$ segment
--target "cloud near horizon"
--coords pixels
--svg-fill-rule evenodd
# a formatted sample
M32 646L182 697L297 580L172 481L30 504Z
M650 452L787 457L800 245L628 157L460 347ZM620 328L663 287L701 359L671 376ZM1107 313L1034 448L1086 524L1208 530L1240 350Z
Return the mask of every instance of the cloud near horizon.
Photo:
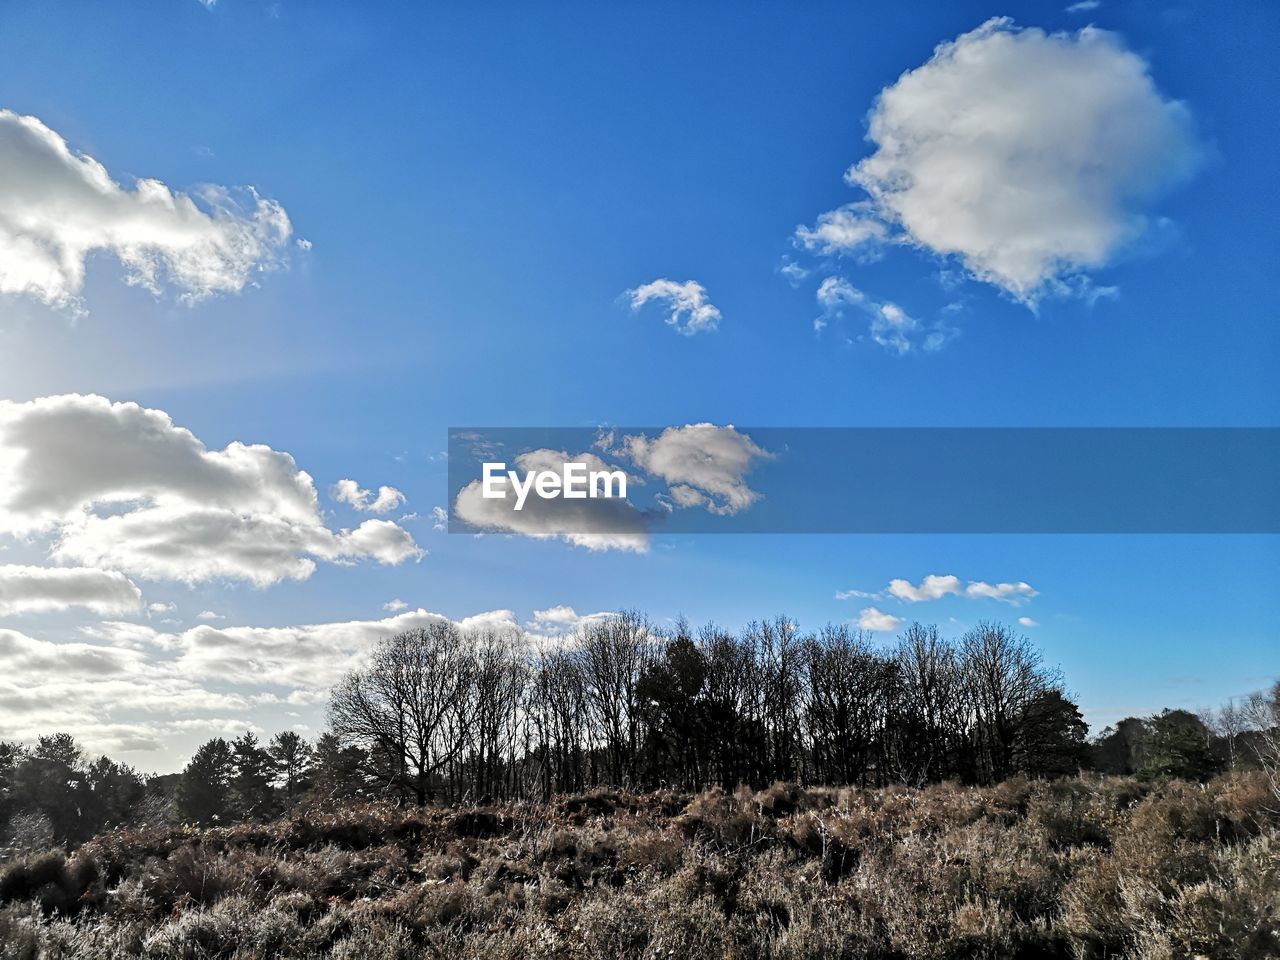
M993 18L974 30L939 45L926 63L905 73L880 92L869 114L867 138L876 149L848 169L845 180L867 196L821 215L814 227L798 227L795 243L818 255L874 256L886 243L906 244L942 257L957 257L973 278L996 286L1032 308L1044 295L1089 290L1088 271L1106 266L1150 228L1152 203L1195 171L1203 154L1188 107L1163 95L1154 84L1147 62L1113 33L1093 27L1058 33L1016 26L1010 18Z
M330 530L321 515L314 483L288 453L235 441L222 450L210 450L189 431L175 425L165 412L91 395L73 394L24 402L0 401L0 534L52 536L51 556L56 560L152 579L194 583L221 579L247 581L263 587L284 579L307 580L319 562L348 563L367 558L391 566L423 555L410 534L391 520L368 520L353 529Z
M204 186L193 195L174 191L157 179L138 179L131 190L118 184L97 159L72 150L61 136L36 118L0 109L0 216L0 293L30 296L48 305L83 310L80 300L88 259L96 253L111 253L125 270L125 281L159 295L166 286L175 289L183 301L194 302L219 294L237 294L258 275L279 265L293 228L283 206L249 188L236 191L217 186Z

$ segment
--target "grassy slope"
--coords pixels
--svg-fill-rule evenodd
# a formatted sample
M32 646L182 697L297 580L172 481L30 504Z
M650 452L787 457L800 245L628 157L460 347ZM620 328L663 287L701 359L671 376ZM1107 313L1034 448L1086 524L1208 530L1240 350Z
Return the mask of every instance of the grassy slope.
M667 958L680 957L1280 957L1280 816L1260 781L1239 776L1202 786L1175 782L1150 789L1128 779L1011 782L992 788L937 787L869 791L777 785L759 793L630 796L601 792L544 805L522 804L470 810L315 810L273 824L210 830L115 831L73 853L31 857L0 868L0 958L23 957L461 957Z

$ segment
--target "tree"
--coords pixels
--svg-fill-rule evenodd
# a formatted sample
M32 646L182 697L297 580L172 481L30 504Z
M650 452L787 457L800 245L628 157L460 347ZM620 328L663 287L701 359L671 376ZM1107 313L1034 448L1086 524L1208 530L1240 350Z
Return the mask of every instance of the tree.
M305 788L313 760L314 750L300 734L290 730L277 733L268 744L267 751L271 761L275 781L282 791L287 804L292 806Z
M147 794L146 785L136 770L102 755L89 764L87 771L88 786L94 799L93 833L97 833L105 828L124 825L132 821L138 806Z
M274 764L267 750L261 747L255 733L247 731L232 743L233 768L231 787L235 812L240 819L262 821L273 816L276 808L275 795L272 785L274 777Z
M1129 717L1120 721L1113 727L1109 726L1102 731L1090 746L1090 765L1099 772L1117 775L1131 775L1137 773L1145 763L1151 735L1150 725L1146 719L1134 717Z
M1149 778L1170 777L1193 780L1206 780L1219 769L1220 764L1210 748L1208 728L1198 716L1188 711L1167 709L1151 720L1151 732L1148 757L1141 771L1142 775Z
M23 810L41 813L48 819L55 839L61 842L78 842L92 837L96 826L92 814L94 804L82 750L70 734L60 733L40 737L32 750L18 763L14 776L14 793Z
M365 773L368 764L366 754L356 746L344 746L331 731L320 736L315 747L311 771L312 789L313 795L325 800L341 801L364 797L367 791L368 779Z
M221 738L214 738L199 747L181 775L175 799L178 814L182 819L202 824L209 824L227 820L232 810L232 779L235 773L235 758L231 745Z
M373 650L367 668L351 673L333 690L330 707L330 726L341 741L364 750L371 773L400 798L424 805L433 792L433 778L466 749L475 708L473 694L476 665L468 640L457 626L445 620L423 629L408 631L383 639Z
M975 774L981 782L996 782L1007 778L1013 770L1013 752L1028 705L1051 684L1041 668L1040 656L1025 637L1017 637L1003 625L983 622L961 639L966 690L973 713L974 726L973 731Z
M614 784L631 785L637 781L637 760L641 722L637 685L650 660L652 635L647 622L636 613L624 613L588 623L578 636L576 647L580 659L591 716L605 755L608 777Z
M16 779L18 765L25 756L25 751L19 743L8 741L0 741L0 831L5 828L19 808L19 798Z
M1241 710L1244 725L1248 728L1248 743L1250 751L1264 772L1276 798L1280 801L1280 681L1277 681L1268 691L1255 693L1247 698Z
M702 783L703 744L704 734L700 720L701 710L700 698L707 671L705 659L690 635L686 625L681 622L675 635L664 644L660 655L650 662L639 679L637 692L647 736L645 765L650 777L691 789Z
M1035 695L1024 708L1014 748L1015 768L1029 776L1049 778L1076 775L1088 761L1087 726L1077 706L1059 690L1051 689Z

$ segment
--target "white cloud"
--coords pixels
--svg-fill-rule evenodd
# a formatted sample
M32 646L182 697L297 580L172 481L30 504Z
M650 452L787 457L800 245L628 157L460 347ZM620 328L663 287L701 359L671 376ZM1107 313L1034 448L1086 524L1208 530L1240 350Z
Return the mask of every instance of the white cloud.
M448 523L448 512L442 506L435 506L431 508L432 526L433 530L442 531L446 531Z
M1018 624L1024 627L1029 628L1038 627L1040 624L1031 617L1024 616L1017 619Z
M796 229L796 239L806 249L824 255L857 253L866 255L875 253L880 245L886 238L888 231L884 223L875 218L871 205L862 200L822 214L813 228L801 226Z
M971 598L992 599L1018 605L1038 595L1038 591L1025 582L991 584L981 581L975 581L968 584L965 591L966 596Z
M57 643L34 638L13 630L0 629L0 659L7 667L0 675L0 725L9 737L25 742L55 730L70 732L92 750L123 751L161 749L166 734L175 731L174 722L136 719L140 713L149 717L183 715L188 725L210 722L198 716L213 711L243 711L248 702L239 694L208 690L190 678L177 674L170 662L155 662L141 651L121 644ZM122 635L154 632L140 625L123 625Z
M1104 266L1145 231L1150 204L1166 189L1192 174L1201 154L1187 107L1164 97L1153 84L1146 62L1113 34L1090 26L1072 34L1020 28L1000 17L937 47L931 59L882 90L870 114L868 138L877 149L846 172L847 182L866 191L868 199L822 215L816 228L797 231L797 243L825 253L857 252L887 241L911 244L940 256L956 256L975 278L997 285L1030 306L1047 293L1088 288L1086 272Z
M518 512L515 508L515 498L508 484L503 488L508 495L501 498L482 497L481 480L474 480L460 490L453 505L454 516L482 531L517 534L537 539L557 538L592 551L618 550L644 553L649 550L646 517L628 501L620 498L554 499L530 496ZM585 463L589 471L611 471L619 469L589 452L571 456L566 452L542 448L515 457L514 466L521 473L537 470L561 471L565 463Z
M888 587L888 592L896 598L910 602L917 602L935 600L947 595L957 595L962 591L959 579L953 575L935 575L931 574L924 577L919 586L915 586L905 579L892 579Z
M283 207L248 188L238 194L221 187L205 186L195 196L173 191L157 179L138 179L131 190L118 184L95 158L73 152L62 137L35 118L0 109L0 168L6 172L0 183L0 293L29 295L49 305L77 307L88 257L99 252L111 253L126 270L126 281L158 294L165 284L174 287L185 301L196 301L215 294L240 292L258 273L276 266L292 229Z
M377 640L393 634L449 620L442 615L417 608L377 620L350 621L279 627L215 627L201 624L175 636L155 638L160 646L166 645L179 653L172 667L177 675L196 679L258 687L281 687L315 691L324 691L349 671L358 667ZM506 610L479 614L457 622L464 630L484 627L513 628L515 615Z
M816 297L823 314L814 321L814 330L821 333L832 321L844 318L844 308L851 305L869 318L868 333L873 342L900 355L910 352L918 346L929 352L938 350L956 335L957 331L940 323L925 327L895 303L876 301L841 277L829 276L824 279L817 289Z
M664 480L671 485L670 494L676 505L681 507L702 506L713 514L734 515L759 500L760 494L745 483L745 476L757 460L772 459L772 454L756 445L747 434L740 433L731 425L722 427L707 423L666 428L658 437L650 439L642 435L625 437L621 448L639 468Z
M225 617L211 610L204 610L197 614L197 619L204 621L216 621L225 619Z
M395 598L383 604L383 609L390 612L399 612L408 608L408 604L399 598Z
M721 311L708 301L706 291L700 283L692 280L680 283L666 279L658 279L625 292L630 298L632 310L637 311L652 299L664 303L669 312L665 323L675 328L678 333L689 335L716 330L721 319Z
M160 602L153 602L147 605L147 611L148 615L156 615L164 613L171 612L176 609L176 605L172 603Z
M882 594L852 589L849 590L837 591L834 596L835 600L861 599L879 599Z
M572 606L558 605L546 609L534 611L532 620L526 623L526 628L530 633L542 635L556 635L571 634L586 624L606 620L617 615L609 610L587 614L578 614Z
M1102 6L1101 0L1081 0L1071 4L1064 9L1069 13L1080 13L1089 12L1097 9Z
M900 618L880 611L874 607L868 607L861 610L856 625L861 629L876 632L889 632L899 629L905 622Z
M395 509L404 503L406 498L402 492L390 486L380 486L376 498L368 489L363 489L352 479L340 479L331 489L331 496L337 501L346 503L358 511L379 514L385 514Z
M0 565L0 615L53 611L81 607L102 615L118 615L139 611L142 606L142 594L138 587L121 573L82 567L47 567L16 565Z
M888 594L900 600L911 602L933 601L949 595L961 596L971 599L993 599L1018 605L1038 595L1038 591L1024 581L991 584L984 581L970 581L962 587L960 579L954 575L941 575L931 574L924 577L919 585L914 585L904 579L893 579L888 586Z
M316 560L344 563L366 558L393 565L423 554L406 531L388 520L368 520L353 530L331 530L323 522L312 477L299 469L290 455L264 446L232 442L222 450L210 450L188 430L175 426L165 412L93 396L68 395L25 402L0 401L0 533L54 535L53 556L59 560L160 579L193 582L234 578L265 586L284 578L305 579L314 571Z

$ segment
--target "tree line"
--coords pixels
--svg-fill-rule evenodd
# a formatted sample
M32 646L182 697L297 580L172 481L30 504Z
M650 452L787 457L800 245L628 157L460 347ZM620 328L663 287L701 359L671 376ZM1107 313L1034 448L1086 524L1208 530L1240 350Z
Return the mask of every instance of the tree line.
M342 803L379 798L407 804L549 797L604 786L630 789L764 786L777 780L867 787L955 780L983 784L1021 775L1052 778L1090 768L1112 773L1203 778L1232 765L1262 765L1280 783L1280 687L1208 716L1176 711L1122 721L1090 742L1086 724L1059 677L1026 638L997 623L982 623L955 640L943 637L936 627L913 624L889 647L843 625L804 634L787 618L756 622L736 634L713 626L660 630L636 613L589 621L568 638L552 643L497 629L466 630L444 621L378 641L364 665L331 690L327 731L312 744L292 730L262 742L252 733L202 744L181 774L149 778L104 756L90 761L67 734L42 738L31 748L0 742L0 818L10 834L42 830L61 842L75 842L113 825L150 819L211 824L272 818L302 802Z

